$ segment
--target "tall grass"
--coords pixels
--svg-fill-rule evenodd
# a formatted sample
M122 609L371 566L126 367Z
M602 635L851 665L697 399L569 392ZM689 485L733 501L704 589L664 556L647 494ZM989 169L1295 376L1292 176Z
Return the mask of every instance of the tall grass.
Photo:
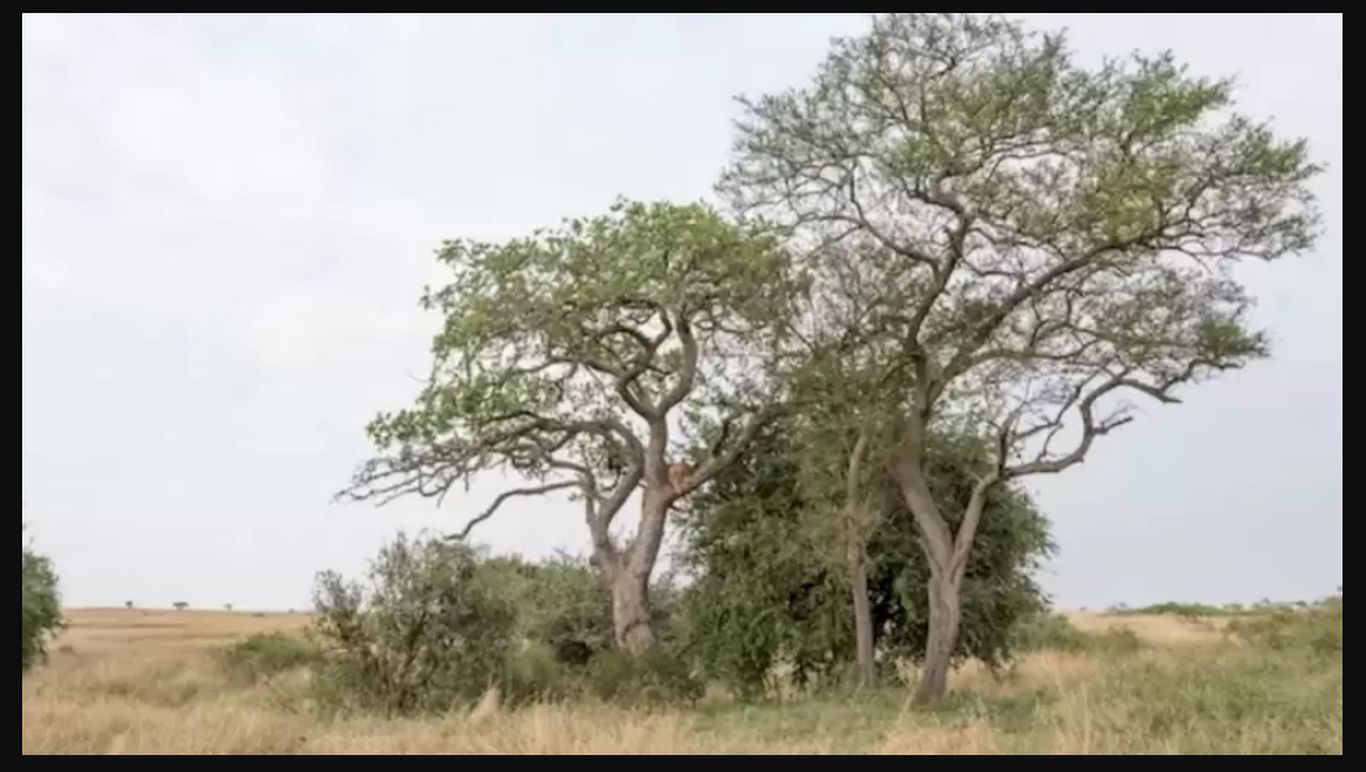
M1006 671L994 673L972 662L955 672L953 697L931 710L910 705L905 688L880 688L842 695L808 696L760 704L742 704L711 692L692 707L611 704L588 698L511 707L494 691L475 706L417 720L324 714L316 708L306 666L287 661L303 650L277 641L240 646L265 675L243 679L225 660L224 647L198 644L196 622L187 621L180 644L164 629L153 644L133 633L117 646L108 627L82 629L80 612L72 613L74 625L48 665L23 678L22 743L24 753L1117 753L1342 753L1341 606L1335 612L1261 617L1218 634L1151 636L1185 622L1169 618L1164 626L1135 624L1137 643L1116 645L1097 633L1079 633L1081 645L1041 646ZM211 622L217 635L229 624L220 613ZM241 615L256 633L268 621ZM1053 632L1064 639L1073 636L1053 622Z

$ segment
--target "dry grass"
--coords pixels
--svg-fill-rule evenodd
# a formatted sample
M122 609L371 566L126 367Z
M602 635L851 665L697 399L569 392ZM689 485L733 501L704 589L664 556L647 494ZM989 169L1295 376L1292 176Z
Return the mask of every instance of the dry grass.
M1096 612L1072 612L1065 615L1070 623L1080 631L1091 634L1115 631L1131 631L1146 643L1160 647L1183 646L1194 644L1218 644L1225 640L1221 632L1231 621L1231 617L1215 617L1196 620L1169 614L1135 615L1112 615Z
M1130 629L1150 646L1112 661L1094 653L1040 652L1025 658L1002 678L971 662L954 675L957 696L935 711L911 708L904 690L876 690L841 699L802 698L772 705L741 705L711 696L695 709L642 711L597 704L541 705L510 711L492 693L472 709L424 719L326 718L310 705L306 671L294 671L248 687L227 677L212 652L229 642L257 632L299 632L309 621L306 615L118 610L69 610L70 628L59 638L49 663L23 678L22 743L23 753L300 753L603 754L885 753L889 754L1341 752L1341 665L1230 647L1212 626L1174 617L1072 615L1073 623L1084 630Z

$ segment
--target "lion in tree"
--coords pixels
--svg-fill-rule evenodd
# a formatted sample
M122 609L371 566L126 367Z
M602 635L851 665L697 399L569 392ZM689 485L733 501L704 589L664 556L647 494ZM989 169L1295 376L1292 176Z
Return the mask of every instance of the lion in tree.
M682 494L692 475L696 470L698 466L696 463L684 462L677 462L667 465L667 476L669 484L675 493Z

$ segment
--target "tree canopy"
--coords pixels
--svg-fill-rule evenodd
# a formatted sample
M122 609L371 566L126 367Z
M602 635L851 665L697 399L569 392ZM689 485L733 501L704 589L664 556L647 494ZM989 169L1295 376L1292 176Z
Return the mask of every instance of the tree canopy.
M1061 34L1035 35L1005 18L959 15L897 14L877 17L868 35L838 40L810 85L745 101L734 157L720 188L745 216L777 228L810 268L816 282L804 323L819 328L829 316L830 299L858 308L861 332L855 341L908 372L897 418L900 438L891 465L930 559L936 630L921 687L926 698L941 695L960 615L958 598L986 498L992 488L1030 474L1057 473L1082 461L1096 439L1133 420L1131 396L1176 403L1175 389L1267 355L1266 338L1246 323L1250 300L1229 268L1240 259L1274 259L1306 249L1316 236L1317 211L1306 183L1317 171L1304 142L1279 140L1268 126L1231 111L1231 83L1192 76L1168 54L1107 61L1092 69L1073 62ZM991 442L961 518L949 518L926 473L930 436L945 429Z
M349 492L354 497L387 499L410 492L439 499L475 473L504 469L536 483L505 491L463 528L461 538L510 497L568 491L583 501L595 559L619 590L619 638L646 622L645 598L669 508L735 460L773 408L766 391L764 355L792 288L784 255L773 237L740 229L702 205L622 203L606 216L568 222L561 227L499 244L451 240L439 255L454 275L449 285L425 293L423 307L441 312L446 322L434 341L432 373L414 408L380 415L368 429L382 455L361 467ZM616 543L610 529L618 513L637 490L643 491L641 524L624 547Z

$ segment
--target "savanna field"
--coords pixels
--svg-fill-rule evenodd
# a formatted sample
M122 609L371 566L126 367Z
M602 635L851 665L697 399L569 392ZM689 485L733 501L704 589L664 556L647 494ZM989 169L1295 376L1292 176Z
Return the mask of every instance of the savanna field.
M276 17L24 17L23 754L1342 755L1341 527L1341 169L1341 17L1067 17L1032 16L901 13L864 17ZM1062 609L1075 603L1265 595L1291 602ZM326 565L376 548L359 577ZM413 508L382 516L362 512L398 500ZM319 569L304 607L300 569ZM1311 539L1283 538L1288 514Z
M1072 613L1052 624L1013 666L995 675L972 661L955 670L950 699L932 709L910 705L908 689L890 686L860 691L776 694L744 704L712 686L691 706L624 707L587 699L506 707L495 690L468 707L425 718L390 718L323 711L316 705L308 668L284 658L245 659L253 636L277 633L302 641L311 623L310 615L126 609L68 609L66 629L54 640L49 660L23 677L22 749L25 754L278 753L682 753L1067 754L1160 753L1342 753L1341 601L1310 609L1230 613L1212 609L1159 608L1159 613Z

